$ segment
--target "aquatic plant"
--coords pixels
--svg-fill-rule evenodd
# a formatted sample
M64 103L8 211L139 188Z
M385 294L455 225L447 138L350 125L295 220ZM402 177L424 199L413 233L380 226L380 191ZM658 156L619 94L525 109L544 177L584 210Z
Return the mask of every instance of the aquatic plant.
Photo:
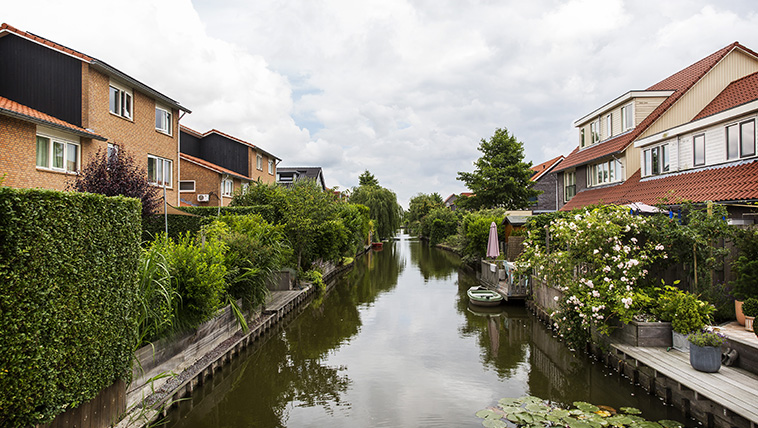
M499 401L497 407L488 407L477 412L476 416L483 419L482 425L489 428L501 428L510 427L514 425L518 427L558 427L581 428L623 427L638 428L683 428L684 424L671 420L662 420L655 422L646 420L640 416L641 411L631 407L622 407L617 410L607 406L598 406L585 402L574 402L572 407L565 408L535 396L525 396L517 398L504 398Z

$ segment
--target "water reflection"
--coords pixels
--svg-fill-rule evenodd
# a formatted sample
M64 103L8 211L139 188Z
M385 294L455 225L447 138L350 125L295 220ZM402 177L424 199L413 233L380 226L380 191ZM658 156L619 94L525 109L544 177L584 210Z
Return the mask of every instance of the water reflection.
M608 374L600 365L570 353L561 342L520 304L510 304L491 309L470 307L465 291L477 283L474 274L462 271L457 257L406 238L385 245L382 251L357 260L356 267L327 295L315 301L281 331L250 350L213 379L213 384L201 387L170 416L174 427L429 426L482 426L473 413L503 397L533 394L558 402L588 401L615 406L641 407L648 417L677 419L677 414L617 376Z

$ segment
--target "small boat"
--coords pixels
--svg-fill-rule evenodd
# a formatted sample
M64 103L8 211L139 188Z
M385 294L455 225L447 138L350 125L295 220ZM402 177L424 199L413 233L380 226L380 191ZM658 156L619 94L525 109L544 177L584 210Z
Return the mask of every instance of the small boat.
M383 243L381 242L376 242L372 243L372 249L376 251L381 251L383 247Z
M467 294L471 304L479 306L497 306L504 300L501 294L482 286L475 286L468 289Z

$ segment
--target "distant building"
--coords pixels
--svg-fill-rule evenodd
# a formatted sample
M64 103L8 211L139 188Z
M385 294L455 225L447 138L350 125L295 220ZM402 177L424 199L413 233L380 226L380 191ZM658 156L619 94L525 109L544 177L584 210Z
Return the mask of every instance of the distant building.
M315 181L323 190L327 189L324 178L322 168L320 167L279 167L277 170L277 183L283 185L290 185L297 181L306 179Z
M445 207L450 208L454 212L457 208L455 201L461 197L470 197L474 195L474 193L470 192L462 192L462 193L458 195L455 194L451 194L444 202Z
M565 156L559 156L531 168L534 173L530 179L533 183L533 189L543 192L532 200L533 204L530 208L535 213L540 213L557 211L560 207L558 203L558 187L557 174L552 171L561 163Z

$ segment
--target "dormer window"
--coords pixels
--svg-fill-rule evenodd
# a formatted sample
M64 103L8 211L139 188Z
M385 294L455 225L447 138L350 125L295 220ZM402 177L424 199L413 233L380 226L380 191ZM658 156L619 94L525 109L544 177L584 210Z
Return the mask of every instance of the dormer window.
M756 153L755 120L750 120L738 124L734 124L726 127L727 137L727 159L736 159L742 157L754 156Z
M581 128L580 133L580 147L585 147L585 129L583 128Z
M643 151L643 168L644 176L656 175L668 172L670 171L669 150L668 143L660 146Z
M609 138L613 136L612 117L612 113L606 116L606 138Z
M600 141L600 121L598 120L593 122L590 125L592 142L590 143L594 144Z
M634 127L633 104L629 104L622 107L621 112L622 131L625 131Z
M110 112L117 115L131 120L133 115L132 106L132 95L131 91L112 83L109 85L109 108Z

